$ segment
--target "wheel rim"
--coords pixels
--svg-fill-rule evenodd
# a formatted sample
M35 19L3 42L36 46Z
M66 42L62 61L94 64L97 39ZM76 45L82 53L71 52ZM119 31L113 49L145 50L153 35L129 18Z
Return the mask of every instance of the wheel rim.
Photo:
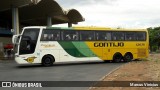
M50 58L46 58L45 60L45 64L50 64L51 63L51 59Z
M125 54L124 60L128 62L131 61L132 58L131 55L127 54L126 56Z
M131 59L130 55L127 55L126 58L128 60L130 60Z

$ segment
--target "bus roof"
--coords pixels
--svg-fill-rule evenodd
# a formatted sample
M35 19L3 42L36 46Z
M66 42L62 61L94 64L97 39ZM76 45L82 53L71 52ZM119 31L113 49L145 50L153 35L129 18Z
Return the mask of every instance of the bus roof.
M109 30L113 31L111 30L122 31L146 31L146 29L134 29L120 28L115 28L101 27L73 27L74 29L87 30Z
M114 28L100 27L92 27L94 26L88 27L89 26L81 27L52 27L38 26L31 26L27 27L23 27L26 28L38 28L51 29L64 29L68 30L71 29L84 30L103 30L101 31L106 30L113 31L111 30L122 31L148 31L145 29L134 29L120 28Z

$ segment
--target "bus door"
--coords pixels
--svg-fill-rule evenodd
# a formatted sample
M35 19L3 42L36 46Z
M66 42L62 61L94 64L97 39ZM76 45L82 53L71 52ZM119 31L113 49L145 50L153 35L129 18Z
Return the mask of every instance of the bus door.
M20 44L19 49L19 55L22 56L23 56L27 59L28 58L32 58L32 57L37 59L37 61L39 57L37 55L37 51L36 53L37 49L36 51L37 46L37 42L39 34L39 31L41 30L37 29L25 29L22 35L21 40L19 46ZM35 60L34 62L36 62Z

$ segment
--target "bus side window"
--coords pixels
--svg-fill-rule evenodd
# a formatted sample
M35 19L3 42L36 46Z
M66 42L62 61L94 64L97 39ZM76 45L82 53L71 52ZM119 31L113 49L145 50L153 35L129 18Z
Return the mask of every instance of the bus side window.
M46 41L47 39L48 34L47 36L47 34L43 34L42 40Z
M78 40L78 36L75 34L73 34L73 40Z
M96 40L102 41L105 40L103 41L107 40L111 40L111 32L105 31L97 31L96 34Z
M42 41L55 41L60 40L60 31L58 30L56 30L44 29L42 33L41 40Z
M71 38L70 34L66 34L65 39L66 40L71 40Z
M56 34L55 35L54 39L55 41L60 40L60 34L58 33Z
M94 33L94 31L81 31L80 38L80 40L85 41L93 41L95 36Z
M107 32L106 35L105 39L106 37L106 40L111 40L111 32Z
M122 41L124 40L124 32L112 32L112 38L113 40Z
M54 35L52 34L48 34L48 38L47 36L48 40L47 38L48 41L52 41L54 37Z
M113 36L113 40L117 40L116 36Z
M64 30L66 31L62 31L61 35L62 33L62 40L71 41L78 41L79 40L79 36L77 35L79 35L78 31L70 30Z
M146 39L146 33L144 32L136 32L136 40L145 41Z
M130 41L134 41L135 39L135 32L126 32L125 35L125 40L128 41L126 40Z

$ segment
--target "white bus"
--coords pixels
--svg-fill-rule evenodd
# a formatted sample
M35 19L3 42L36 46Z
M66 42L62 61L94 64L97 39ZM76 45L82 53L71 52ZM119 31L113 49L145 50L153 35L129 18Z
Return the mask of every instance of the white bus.
M20 35L14 35L12 39L13 44L15 44L15 59L17 63L22 64L27 64L40 63L45 66L51 66L55 62L77 61L83 61L102 60L106 61L108 60L112 60L115 62L120 62L123 58L125 62L130 61L133 59L144 58L148 57L148 47L149 45L148 34L147 30L136 30L114 29L106 28L86 27L68 28L48 27L42 27L38 26L36 27L25 27Z

